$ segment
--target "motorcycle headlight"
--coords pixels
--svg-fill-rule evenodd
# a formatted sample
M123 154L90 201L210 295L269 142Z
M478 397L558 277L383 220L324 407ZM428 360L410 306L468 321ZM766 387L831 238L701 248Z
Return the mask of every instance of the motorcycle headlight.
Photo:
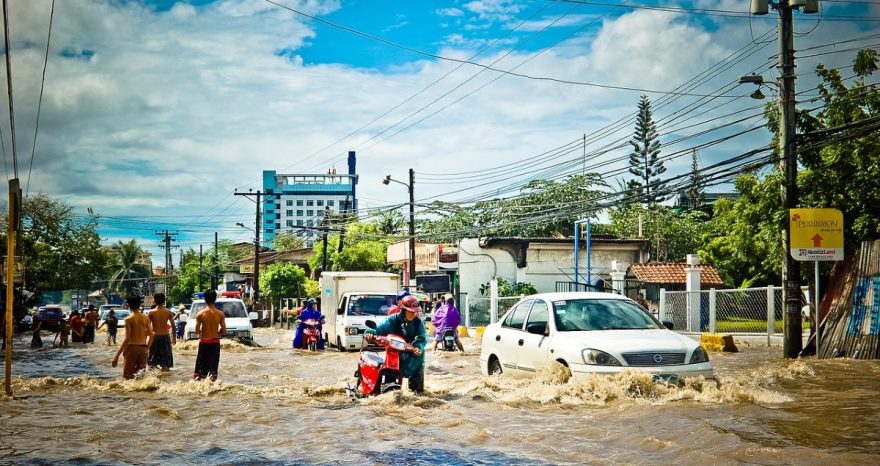
M586 364L602 366L621 366L621 363L616 358L605 352L599 350L587 348L583 350L582 353L583 359Z
M698 346L694 351L690 359L689 364L694 364L708 362L709 360L708 355L704 348Z
M390 346L395 349L399 350L403 350L406 349L406 343L402 342L398 340L392 340L394 339L390 340Z

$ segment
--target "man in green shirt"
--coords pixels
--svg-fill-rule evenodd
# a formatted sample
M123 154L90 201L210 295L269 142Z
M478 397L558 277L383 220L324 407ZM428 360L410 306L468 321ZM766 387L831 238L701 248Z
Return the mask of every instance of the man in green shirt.
M427 341L424 323L419 316L421 309L417 298L413 296L406 296L400 302L401 312L391 315L375 329L367 329L365 335L366 341L371 342L374 335L385 336L391 334L395 334L404 338L407 343L411 344L414 348L414 352L400 352L400 369L403 376L409 378L409 389L416 393L424 392L424 365L425 359L424 352Z

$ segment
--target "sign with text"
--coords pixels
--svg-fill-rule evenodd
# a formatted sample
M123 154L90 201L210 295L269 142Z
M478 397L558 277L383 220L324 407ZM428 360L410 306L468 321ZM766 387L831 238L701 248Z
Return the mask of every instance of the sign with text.
M826 208L799 208L790 210L790 217L791 256L797 261L838 261L844 259L843 238L843 216L841 210Z

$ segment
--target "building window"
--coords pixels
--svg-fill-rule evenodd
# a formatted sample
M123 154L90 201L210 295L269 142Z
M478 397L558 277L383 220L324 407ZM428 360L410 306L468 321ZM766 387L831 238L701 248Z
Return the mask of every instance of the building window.
M279 230L281 229L281 225L280 223L276 223L275 226L275 228Z
M320 207L323 207L324 203L324 201L322 200L316 200L317 204L316 205Z
M296 213L296 215L301 217L302 215L303 217L303 213L304 211L302 210L297 210Z
M307 226L311 227L312 225L313 227L313 220L308 220L307 222Z
M318 217L322 217L324 216L324 212L323 210L319 210L316 212Z
M293 221L291 220L286 220L286 226L288 227L292 227L293 225Z
M307 210L307 216L310 217L314 216L314 210Z
M307 206L314 206L314 201L312 200L307 200L306 203Z
M293 201L291 200L287 200L286 202L286 206L293 206Z
M289 216L293 216L293 210L286 210L286 215Z
M266 213L268 214L272 214L274 213L274 209L269 209L271 210L267 210Z
M327 206L333 207L335 203L335 201L333 200L328 200L327 202Z
M303 226L303 220L297 220L296 223L297 226Z
M274 233L274 230L272 229L268 229L267 228L266 233L270 234Z
M296 202L296 206L303 206L303 200L297 200Z

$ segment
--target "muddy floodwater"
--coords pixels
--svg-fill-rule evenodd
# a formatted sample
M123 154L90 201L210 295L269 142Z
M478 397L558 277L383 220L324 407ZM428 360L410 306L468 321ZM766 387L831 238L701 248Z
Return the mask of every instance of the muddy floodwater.
M15 339L13 398L0 396L0 463L25 464L69 463L90 464L156 463L177 464L620 464L880 464L880 362L843 360L782 360L779 348L741 346L742 353L711 354L719 383L690 379L682 386L664 386L639 373L562 382L559 372L549 368L530 381L479 375L479 341L463 338L467 353L427 353L426 394L394 393L363 400L350 400L342 387L355 372L357 354L330 351L314 354L290 349L291 331L256 329L258 349L224 341L218 383L190 381L197 347L193 341L175 347L175 370L167 373L151 371L135 380L121 381L121 369L109 366L116 347L105 346L100 332L95 345L31 350L28 335Z

